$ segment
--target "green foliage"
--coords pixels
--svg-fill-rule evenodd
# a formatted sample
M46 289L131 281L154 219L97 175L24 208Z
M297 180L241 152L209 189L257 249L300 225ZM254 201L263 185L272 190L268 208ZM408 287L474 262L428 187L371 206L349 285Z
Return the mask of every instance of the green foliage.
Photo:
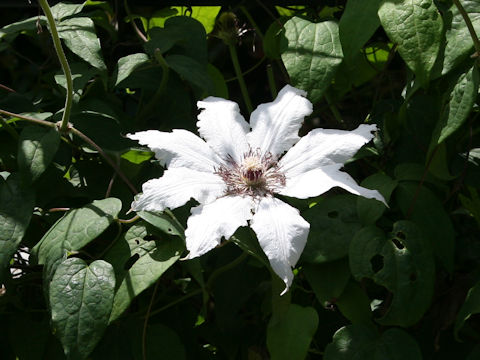
M212 6L141 6L129 0L126 7L103 1L55 4L51 9L71 74L63 72L52 43L52 26L36 7L2 7L0 26L0 346L2 359L323 359L327 360L358 359L479 359L480 332L480 195L479 59L480 45L471 31L480 32L480 0L343 0L316 2L312 5L280 6L266 2L218 2ZM237 102L248 121L246 90L254 106L271 101L286 82L307 92L314 111L304 122L300 136L315 128L352 130L364 123L378 125L376 135L343 168L363 187L379 190L389 204L352 195L336 188L314 199L281 198L297 208L310 225L308 240L294 271L295 278L288 294L278 296L283 289L251 229L241 226L229 240L199 258L185 260L185 230L194 200L173 211L130 213L130 206L143 182L163 175L163 169L149 150L124 135L151 128L166 131L178 129L196 130L197 102L212 94ZM223 43L217 18L228 12L230 35L239 57L231 60L228 44ZM71 75L73 90L67 130L59 131ZM232 60L237 60L246 86L243 90Z

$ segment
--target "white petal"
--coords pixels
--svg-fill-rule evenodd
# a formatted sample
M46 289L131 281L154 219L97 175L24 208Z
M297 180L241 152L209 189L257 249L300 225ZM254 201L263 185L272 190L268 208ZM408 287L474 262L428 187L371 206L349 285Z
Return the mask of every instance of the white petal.
M327 129L315 129L310 132L299 140L282 158L279 162L280 167L285 174L292 177L321 166L338 163L343 164L355 154L363 145L371 140L375 136L371 133L376 130L376 125L370 125L362 124L357 129L350 131Z
M218 154L225 157L229 155L238 163L241 161L242 157L248 150L248 144L246 139L246 135L250 129L248 124L240 113L238 105L234 102L220 98L213 97L209 97L204 100L197 102L198 108L203 109L199 115L197 125L199 133Z
M253 205L252 199L248 197L231 196L227 196L218 199L212 203L195 207L191 211L192 214L187 221L187 228L185 232L186 240L186 247L190 252L187 257L188 259L203 255L210 250L220 244L222 236L226 239L230 238L239 227L248 225L247 220L251 219L252 215L251 209Z
M138 140L140 144L148 146L154 152L157 159L164 165L171 167L187 167L195 170L207 172L211 172L223 162L208 145L200 138L194 134L185 130L176 129L171 132L162 132L155 130L149 130L126 135L133 140Z
M251 114L250 124L252 128L252 132L247 135L248 142L254 150L258 148L264 153L269 152L276 156L280 155L299 140L298 132L302 124L304 117L312 113L312 104L304 97L307 94L303 91L290 86L286 85L279 93L274 102L259 105L255 111Z
M281 295L287 291L292 282L293 278L292 268L297 262L305 246L310 226L299 214L298 210L285 203L278 199L271 197L266 197L261 200L251 223L251 227L257 235L259 243L269 260L272 268L277 275L285 282L286 288Z
M340 170L343 164L334 164L311 170L294 177L286 177L286 183L285 187L281 189L280 194L303 199L320 195L334 187L340 187L354 194L369 198L377 199L387 205L385 200L381 194L377 191L361 187L355 181L349 174Z
M217 174L201 172L185 168L171 168L166 170L161 178L150 180L143 184L142 189L143 193L137 196L135 200L132 204L132 209L136 211L146 210L149 211L162 211L167 207L173 209L183 205L192 198L196 199L199 203L208 203L223 195L225 191L225 183Z

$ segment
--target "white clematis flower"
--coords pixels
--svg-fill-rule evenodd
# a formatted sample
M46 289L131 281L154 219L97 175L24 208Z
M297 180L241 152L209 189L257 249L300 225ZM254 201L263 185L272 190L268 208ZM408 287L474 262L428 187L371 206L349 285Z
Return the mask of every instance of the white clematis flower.
M161 178L148 181L143 186L143 191L132 204L132 210L162 211L166 208L172 209L183 205L193 197L201 204L193 208L187 222L186 245L189 252L188 259L200 256L220 244L222 237L230 238L239 227L250 225L276 274L285 282L287 291L293 280L293 270L305 246L310 226L300 215L298 210L275 197L274 193L303 199L319 195L334 187L340 187L354 194L386 202L379 192L361 187L347 173L340 171L344 163L356 153L358 149L373 138L372 132L376 130L376 125L361 125L353 131L314 129L300 140L298 133L304 118L312 112L312 104L305 98L306 92L287 85L280 92L274 102L262 104L251 114L250 125L243 118L236 103L221 98L211 97L197 103L202 110L198 117L197 127L201 138L186 130L174 130L170 133L151 130L127 135L130 139L137 140L154 151L156 156L167 169Z

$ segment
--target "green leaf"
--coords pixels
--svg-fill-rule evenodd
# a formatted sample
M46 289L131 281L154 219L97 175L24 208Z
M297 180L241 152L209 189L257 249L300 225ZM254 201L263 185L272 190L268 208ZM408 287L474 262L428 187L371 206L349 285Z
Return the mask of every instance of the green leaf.
M376 200L364 198L359 196L357 199L357 210L360 221L365 225L373 224L382 216L386 209L384 204ZM397 185L397 181L384 174L379 172L368 177L361 183L361 186L371 189L376 189L382 194L387 202L389 202L391 194Z
M60 142L60 136L58 131L54 128L48 128L37 126L27 126L22 131L20 135L19 144L18 157L17 157L19 169L26 180L33 183L46 169L53 159L58 149Z
M343 50L346 60L354 59L358 55L360 50L375 32L380 25L380 21L377 14L381 0L371 0L367 1L361 0L348 0L345 6L345 9L339 23L339 34Z
M0 29L0 40L11 42L22 32L27 32L34 33L38 29L38 25L42 26L46 24L46 16L36 16L31 18L30 18L17 22L12 23L5 26Z
M324 360L363 360L378 359L401 360L407 359L412 360L422 360L421 352L417 343L408 333L400 329L391 328L380 335L374 328L362 325L349 325L338 330L333 337L332 343L328 344L325 350Z
M385 31L391 40L398 45L398 51L401 56L407 65L414 73L420 84L426 84L429 80L431 71L439 52L442 37L443 25L443 21L437 8L432 0L401 0L395 1L383 0L378 12L381 23Z
M263 43L263 49L266 56L271 59L281 59L281 42L285 35L285 30L282 23L286 20L278 19L270 24L264 36Z
M6 181L0 176L0 275L9 263L11 258L16 251L24 235L32 216L35 198L31 188L23 186L20 177L15 174L11 174Z
M328 303L335 303L337 299L341 295L347 284L350 278L350 271L348 261L344 259L335 261L318 264L305 264L303 270L307 280L312 288L319 302L324 306L328 305Z
M468 292L465 301L459 311L456 318L454 328L454 334L456 339L458 340L458 334L460 330L464 325L465 323L472 315L480 313L480 282L477 282Z
M477 65L475 65L467 72L462 74L457 78L454 86L449 95L449 101L440 118L433 133L430 145L430 151L437 145L441 143L448 137L462 126L467 119L476 101L479 85L479 75Z
M114 85L116 86L131 75L136 69L148 63L149 59L148 55L144 53L136 53L120 58L118 61L114 76L113 75Z
M83 259L76 258L70 258L60 264L53 278L50 288L50 299L53 328L62 343L67 359L86 359L101 338L108 324L109 317L112 307L115 283L115 279L112 266L103 260L94 261L88 266Z
M138 211L137 215L158 229L169 235L175 235L183 237L184 235L184 230L179 223L170 216L164 213L158 213L146 211Z
M58 29L59 37L64 40L65 45L75 54L99 70L106 70L106 66L103 60L101 52L100 42L96 35L93 21L87 17L77 17L64 20L58 24Z
M446 212L442 203L427 187L423 186L419 188L417 183L401 183L396 190L396 198L402 212L407 217L414 222L422 230L425 237L429 241L434 253L449 272L453 272L455 245L455 235L453 225L449 216Z
M186 16L175 16L166 20L164 28L155 28L149 31L150 40L145 45L145 50L152 55L157 47L163 53L169 50L169 54L183 55L193 59L205 66L208 64L207 53L207 47L206 34L204 28L201 23L194 19Z
M372 313L370 305L370 299L357 281L349 281L341 295L334 303L338 308L344 317L354 324L360 324L369 325L373 324L372 319Z
M364 228L357 233L351 243L349 254L350 268L354 277L359 280L365 277L370 278L378 284L383 286L393 293L393 300L387 312L378 322L384 325L409 326L415 324L429 307L433 293L435 271L433 258L428 241L422 235L413 222L405 221L399 221L394 224L392 232L387 239L382 230L372 226Z
M290 77L293 86L300 88L307 91L309 99L314 103L318 101L330 84L334 76L337 69L342 62L343 56L339 35L338 24L332 21L328 21L319 23L313 23L298 17L294 17L285 23L285 35L287 40L287 44L283 44L282 59Z
M182 77L186 80L202 89L203 89L210 93L214 92L213 84L208 74L206 66L204 66L195 60L189 57L181 55L168 55L165 59L170 68L176 72Z
M465 22L457 7L453 3L451 7L448 11L450 21L446 21L447 25L445 35L446 42L442 74L446 74L474 54L474 44ZM461 0L461 3L469 17L477 34L480 34L480 0Z
M175 6L171 8L178 10L178 14L183 14L187 8L190 13L190 16L198 21L204 26L206 34L208 34L213 30L215 23L216 18L221 9L221 6L196 6L182 7Z
M92 67L86 63L82 62L72 63L71 62L70 67L72 74L73 87L74 97L74 101L78 102L83 94L83 90L88 83L93 77L99 73L98 69ZM67 83L66 78L62 71L60 72L54 77L57 84L61 86L65 91L65 95L67 88Z
M214 92L208 95L220 97L225 99L229 99L228 87L225 81L225 79L221 71L210 63L207 63L207 72L213 84Z
M302 254L302 259L307 262L314 263L322 263L339 259L347 255L349 244L354 235L361 227L357 214L356 205L357 198L353 195L343 195L327 197L311 208L301 214L311 225L306 246Z
M44 273L44 280L47 285L53 277L56 269L61 262L70 254L76 252L96 238L105 230L106 230L115 219L121 209L121 201L115 198L108 198L101 200L96 200L82 208L72 210L67 213L50 228L37 245L33 248L33 252L37 254L38 264L45 264Z
M85 2L78 4L70 4L61 2L51 7L51 11L53 16L55 20L60 21L67 17L74 15L82 11L83 8L85 4Z
M129 230L112 248L105 258L112 263L115 269L117 280L117 288L114 299L112 312L110 318L110 322L116 320L128 307L133 299L147 288L154 284L165 271L178 260L185 247L183 241L177 237L164 238L152 240L146 240L146 236L153 233L151 228L145 224L133 225Z
M136 164L140 164L151 159L153 157L153 153L149 151L145 151L133 149L126 152L121 155L122 158L127 160L132 163Z
M287 312L282 316L278 322L274 323L270 322L267 329L267 346L272 360L286 360L305 359L309 347L318 325L318 315L315 309L311 307L302 307L292 303L288 308Z

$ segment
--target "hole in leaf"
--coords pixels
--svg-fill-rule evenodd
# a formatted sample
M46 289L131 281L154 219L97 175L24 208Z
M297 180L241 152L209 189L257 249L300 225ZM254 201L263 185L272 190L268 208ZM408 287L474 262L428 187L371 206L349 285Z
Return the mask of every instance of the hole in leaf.
M166 230L170 233L173 231L171 230L173 229L169 228Z
M377 254L370 259L371 266L374 273L377 273L383 268L384 264L384 257L381 255Z
M135 242L138 246L140 243L141 242L137 239L135 239Z
M124 266L124 270L129 270L140 257L141 256L137 253L132 256L126 261Z
M396 247L400 250L404 249L405 247L401 242L399 239L394 237L393 239L392 237L392 241Z
M396 238L397 237L400 239L404 240L406 237L406 236L402 231L398 231L396 234Z
M144 239L146 241L150 241L155 240L155 237L154 236L149 234L150 235L145 236Z
M327 213L327 216L330 218L338 218L339 213L336 211L331 211Z
M415 273L411 273L409 277L409 280L412 282L416 281L417 277L417 274Z

